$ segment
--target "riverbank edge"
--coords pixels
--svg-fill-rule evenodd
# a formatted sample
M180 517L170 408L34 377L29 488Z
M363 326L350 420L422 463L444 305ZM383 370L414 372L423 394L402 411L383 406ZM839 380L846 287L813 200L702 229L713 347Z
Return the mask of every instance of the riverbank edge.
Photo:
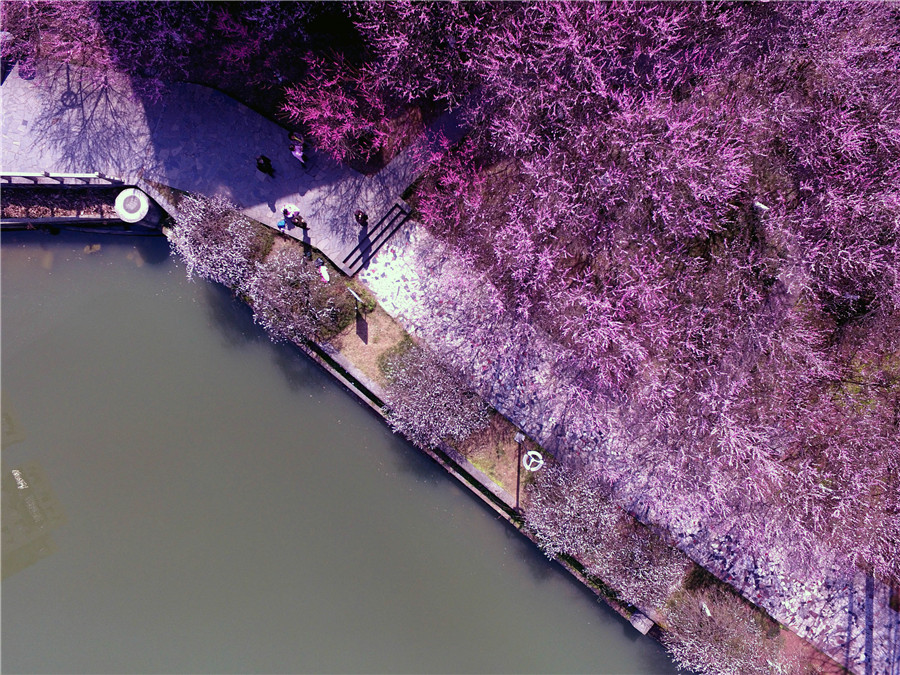
M507 502L504 491L494 483L468 461L449 446L433 449L420 446L407 439L411 445L427 455L505 521L536 546L537 542L524 527L524 521ZM381 400L372 390L380 388L338 353L329 354L321 345L309 341L296 346L367 406L386 421ZM596 587L573 563L561 556L553 559L617 613L629 622L640 613L638 609L617 601ZM655 622L649 632L658 640L663 632ZM358 374L351 374L351 368Z
M412 445L428 456L500 517L536 546L540 548L536 540L524 527L524 521L510 504L514 498L506 493L483 473L448 445L434 449L422 447L406 439ZM381 387L337 351L310 340L305 340L301 343L292 343L339 382L349 392L386 422L383 399L376 392L381 393ZM644 616L638 609L619 601L593 583L579 570L574 562L559 556L553 559L614 611L630 623ZM155 185L139 177L136 182L138 187L148 194L173 220L179 211L166 194ZM654 621L652 627L646 630L634 628L640 632L651 635L659 641L663 631Z

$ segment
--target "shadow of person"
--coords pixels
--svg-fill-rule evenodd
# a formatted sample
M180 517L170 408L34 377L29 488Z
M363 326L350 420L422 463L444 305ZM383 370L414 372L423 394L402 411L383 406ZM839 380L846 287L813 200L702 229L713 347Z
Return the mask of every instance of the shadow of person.
M311 240L309 232L309 228L301 228L301 236L300 240L303 247L304 252L304 256L308 259L312 259L312 247Z
M368 219L359 228L357 249L361 255L360 264L361 268L366 268L370 260L371 249L372 243L370 239L370 233Z
M356 319L356 334L364 344L368 344L368 325L364 315L357 310Z

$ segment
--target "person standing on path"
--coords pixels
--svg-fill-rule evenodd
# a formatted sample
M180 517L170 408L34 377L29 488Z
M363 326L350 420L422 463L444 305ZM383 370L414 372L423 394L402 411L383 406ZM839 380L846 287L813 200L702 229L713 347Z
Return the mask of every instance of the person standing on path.
M309 225L300 214L300 209L293 204L285 204L281 212L284 216L285 221L297 227L307 230L309 229Z
M289 147L292 154L300 163L302 168L306 168L307 159L305 153L306 145L305 138L298 132L295 131L290 133L289 138L291 142Z
M283 214L285 221L292 223L293 225L304 229L308 229L308 225L301 215L299 207L290 203L283 206Z
M274 179L275 171L273 166L272 166L270 158L265 155L261 154L256 159L257 169L263 173L268 175Z

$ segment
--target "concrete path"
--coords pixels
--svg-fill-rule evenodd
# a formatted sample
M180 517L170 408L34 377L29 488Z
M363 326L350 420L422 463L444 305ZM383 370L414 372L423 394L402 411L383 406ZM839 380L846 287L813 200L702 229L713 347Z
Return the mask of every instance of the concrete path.
M2 85L2 150L0 165L4 171L103 172L134 184L145 178L188 192L226 196L250 217L274 228L286 203L297 204L310 227L307 233L297 227L287 234L312 244L338 266L364 236L352 215L358 208L369 214L369 223L377 223L441 147L434 134L425 135L421 141L402 153L372 179L337 164L321 153L310 153L305 170L290 152L287 131L222 93L194 84L172 84L161 102L142 101L127 77L48 62L38 64L36 77L22 80L16 67ZM274 179L256 170L256 157L262 153L270 158L275 170ZM455 120L447 116L434 125L434 131L442 129L452 136L456 133Z

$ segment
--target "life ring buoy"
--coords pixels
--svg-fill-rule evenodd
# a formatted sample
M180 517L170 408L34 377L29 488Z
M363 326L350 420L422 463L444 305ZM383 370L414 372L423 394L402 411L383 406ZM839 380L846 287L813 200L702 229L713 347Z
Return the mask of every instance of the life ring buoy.
M530 472L535 472L542 468L545 462L545 461L541 453L536 450L528 450L522 460L523 467Z
M127 188L121 191L115 201L114 207L117 215L122 220L128 223L136 223L143 219L147 214L149 210L149 200L146 194L135 188Z

